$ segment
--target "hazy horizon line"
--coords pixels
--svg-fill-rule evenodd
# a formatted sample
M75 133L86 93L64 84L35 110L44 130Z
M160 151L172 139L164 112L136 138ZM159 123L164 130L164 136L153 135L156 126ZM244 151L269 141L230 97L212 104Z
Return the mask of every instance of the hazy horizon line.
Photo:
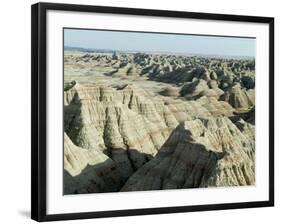
M83 52L82 50L89 53L93 52L102 53L118 52L125 53L132 53L130 54L137 53L145 53L158 54L156 53L165 54L177 55L196 56L200 56L219 57L226 57L231 58L229 57L236 58L248 58L255 59L255 56L249 55L239 55L219 54L212 54L194 53L190 52L190 53L166 51L150 51L134 50L130 50L128 49L124 50L108 48L89 48L76 46L72 46L64 45L64 51L66 47L67 48L72 48L77 50L75 51L79 51L79 48L81 51L79 52ZM109 51L107 52L97 52L99 51ZM71 50L74 51L76 50Z

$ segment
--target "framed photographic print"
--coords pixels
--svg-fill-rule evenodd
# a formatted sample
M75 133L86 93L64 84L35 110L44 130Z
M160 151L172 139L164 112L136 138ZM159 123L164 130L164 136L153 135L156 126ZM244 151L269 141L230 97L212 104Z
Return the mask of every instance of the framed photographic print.
M227 209L274 206L274 24L274 18L143 9L43 3L32 5L32 220L45 221L153 214Z

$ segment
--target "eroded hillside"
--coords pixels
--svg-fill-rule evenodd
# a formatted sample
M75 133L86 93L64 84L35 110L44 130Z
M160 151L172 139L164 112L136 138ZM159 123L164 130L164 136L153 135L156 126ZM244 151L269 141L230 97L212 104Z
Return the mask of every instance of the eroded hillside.
M64 158L65 194L121 191L172 189L202 187L252 185L255 183L255 61L248 59L229 59L179 55L106 53L88 53L65 51L64 116L64 125L65 137Z

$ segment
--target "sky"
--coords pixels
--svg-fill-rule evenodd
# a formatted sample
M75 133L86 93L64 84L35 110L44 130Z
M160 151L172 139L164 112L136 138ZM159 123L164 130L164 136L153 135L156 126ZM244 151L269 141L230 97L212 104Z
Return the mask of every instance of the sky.
M186 54L220 55L233 56L246 56L255 57L255 39L251 38L228 37L208 36L181 34L146 33L138 32L89 30L75 29L64 29L64 46L98 49L103 49L121 51L162 52L166 52Z

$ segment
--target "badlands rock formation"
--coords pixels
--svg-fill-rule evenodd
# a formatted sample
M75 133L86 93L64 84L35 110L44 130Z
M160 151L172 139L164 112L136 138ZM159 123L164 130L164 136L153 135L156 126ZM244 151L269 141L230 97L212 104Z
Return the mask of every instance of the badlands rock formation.
M179 124L154 158L132 175L123 187L122 191L150 190L169 189L204 187L219 186L230 186L249 185L255 182L254 168L254 145L252 145L252 137L242 133L227 117L218 117L220 118L197 119ZM250 130L242 129L246 132Z
M71 141L68 136L64 132L64 194L73 194L95 192L107 192L118 191L122 185L122 179L120 174L116 167L116 164L108 157L99 151L94 150L88 150L75 146Z
M65 63L64 106L64 129L65 133L64 148L64 194L105 192L116 191L153 190L204 187L251 185L255 184L255 64L253 59L231 59L176 55L132 53L87 53L66 50L64 59Z

